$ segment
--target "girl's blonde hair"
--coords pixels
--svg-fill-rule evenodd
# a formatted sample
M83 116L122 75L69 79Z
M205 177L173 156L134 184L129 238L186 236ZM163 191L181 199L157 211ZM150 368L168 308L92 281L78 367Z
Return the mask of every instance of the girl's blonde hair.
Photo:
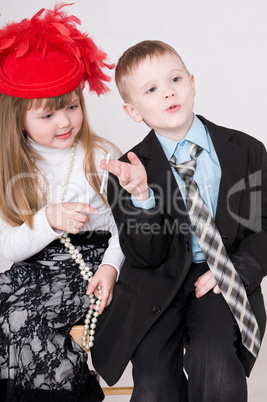
M36 178L35 167L35 161L41 158L30 146L27 140L27 135L24 129L24 121L27 110L29 110L33 104L37 108L42 105L46 110L59 110L63 108L71 102L72 94L68 93L57 97L44 99L25 99L9 96L4 94L0 94L0 137L1 141L0 154L0 213L3 219L12 226L17 226L26 223L32 228L34 214L45 205L45 198L38 189ZM111 143L96 135L91 129L87 117L85 102L83 96L82 91L79 86L74 92L79 96L83 115L83 121L81 129L77 135L76 139L80 141L85 151L85 155L83 164L86 177L88 181L101 198L106 205L106 200L100 193L100 184L101 180L97 173L97 169L94 160L94 153L97 147L106 152L108 147Z

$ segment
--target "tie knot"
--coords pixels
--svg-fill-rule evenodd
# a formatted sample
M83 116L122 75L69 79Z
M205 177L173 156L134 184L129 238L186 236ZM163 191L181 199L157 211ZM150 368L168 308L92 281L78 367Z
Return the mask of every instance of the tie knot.
M203 149L203 148L198 145L191 142L190 145L190 155L191 159L195 159L199 156Z
M175 155L173 154L169 161L170 165L175 169L183 180L186 181L192 178L195 172L196 166L196 159L200 154L202 152L203 148L202 148L196 144L192 143L190 143L190 150L189 148L191 160L188 161L177 165L177 161Z

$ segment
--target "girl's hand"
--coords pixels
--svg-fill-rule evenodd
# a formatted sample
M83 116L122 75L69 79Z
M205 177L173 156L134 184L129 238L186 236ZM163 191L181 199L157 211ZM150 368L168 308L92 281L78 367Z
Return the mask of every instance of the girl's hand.
M107 264L103 264L96 272L93 277L89 285L88 286L86 294L89 295L93 293L98 297L98 293L97 286L100 285L102 289L101 297L102 295L99 311L101 315L105 308L111 303L113 291L115 285L117 274L117 270L112 266Z
M106 160L102 160L100 164L100 168L109 172L110 172L118 177L120 185L128 192L133 195L136 199L140 201L144 201L149 198L149 194L147 180L147 176L146 171L143 165L137 156L133 152L129 152L127 155L130 162L131 163L127 163L116 160L111 159L107 165Z
M78 202L65 202L60 204L49 205L46 209L46 214L48 222L51 228L60 230L65 231L69 233L76 234L80 232L83 228L84 224L89 221L90 217L86 214L97 214L99 211L89 206L91 205Z
M199 298L206 294L207 293L212 289L215 294L217 294L221 293L221 292L213 275L211 271L210 270L206 272L203 275L198 278L194 285L195 285L196 290L195 288L196 297Z

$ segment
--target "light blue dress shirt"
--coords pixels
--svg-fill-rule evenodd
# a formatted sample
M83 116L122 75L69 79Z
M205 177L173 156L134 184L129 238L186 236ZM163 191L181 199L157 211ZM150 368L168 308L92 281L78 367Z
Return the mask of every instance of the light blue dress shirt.
M221 169L219 161L210 136L207 129L195 114L194 116L194 120L185 138L178 143L175 141L162 136L156 133L158 139L168 160L169 160L174 153L178 163L182 163L190 160L189 147L191 142L195 143L203 148L203 150L197 159L197 167L194 175L194 179L198 185L200 193L210 210L214 219L216 212L221 175ZM192 230L192 246L193 262L201 262L205 261L205 258L195 236ZM152 190L150 190L150 199L144 202L139 202L132 197L133 206L148 209L155 207L154 196ZM176 180L185 203L185 183L173 167L172 169Z

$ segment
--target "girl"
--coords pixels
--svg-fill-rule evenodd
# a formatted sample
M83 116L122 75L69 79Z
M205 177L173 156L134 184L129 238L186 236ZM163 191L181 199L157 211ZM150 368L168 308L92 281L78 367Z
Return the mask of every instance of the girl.
M32 19L6 25L0 32L0 136L1 140L0 171L0 253L14 263L10 269L0 275L0 388L1 400L12 401L88 401L97 402L103 400L103 393L97 381L88 369L86 352L73 342L69 334L72 325L86 315L84 347L92 348L97 317L111 301L114 284L123 259L114 222L105 197L100 192L101 173L99 168L100 160L110 152L113 158L118 158L119 152L116 147L94 134L88 124L82 90L85 83L99 95L107 91L104 81L110 80L102 71L104 67L113 68L105 63L106 54L100 51L91 39L76 28L77 17L65 15L61 5L52 10L41 10ZM88 341L88 326L90 330L90 337ZM95 302L94 294L99 298Z

